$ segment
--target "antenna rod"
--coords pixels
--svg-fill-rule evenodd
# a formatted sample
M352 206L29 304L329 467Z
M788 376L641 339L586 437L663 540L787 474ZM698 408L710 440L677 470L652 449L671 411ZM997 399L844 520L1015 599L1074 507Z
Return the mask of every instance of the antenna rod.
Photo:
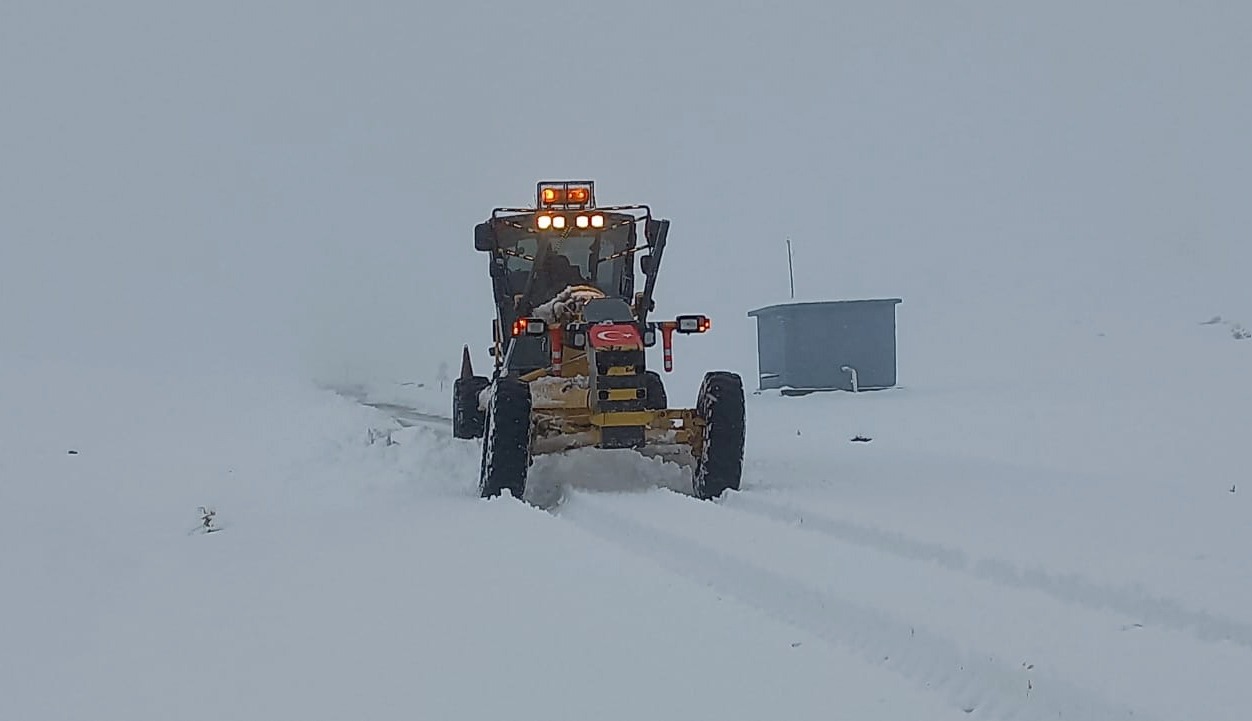
M795 298L794 267L793 267L791 239L787 237L786 242L787 246L790 287L790 296L793 301Z

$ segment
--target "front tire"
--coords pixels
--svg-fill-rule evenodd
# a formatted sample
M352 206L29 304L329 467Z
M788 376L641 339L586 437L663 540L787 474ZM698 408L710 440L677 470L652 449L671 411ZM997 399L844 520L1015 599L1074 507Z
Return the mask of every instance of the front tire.
M720 371L707 373L700 388L696 409L697 414L704 422L703 441L696 459L696 466L693 475L693 494L704 501L718 498L727 490L739 490L742 473L746 424L746 410L742 379L738 374Z
M495 380L486 415L479 489L482 498L498 497L506 488L517 500L524 496L528 469L530 464L531 398L529 385L515 378L505 377Z

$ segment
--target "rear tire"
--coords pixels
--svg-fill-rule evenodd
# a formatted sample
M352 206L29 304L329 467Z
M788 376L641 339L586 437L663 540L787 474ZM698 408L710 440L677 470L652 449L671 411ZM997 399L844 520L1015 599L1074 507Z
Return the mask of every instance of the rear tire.
M530 464L531 398L529 385L515 378L504 377L496 380L487 409L479 487L481 498L498 497L507 488L515 498L520 499L524 496L528 468Z
M650 370L645 372L644 385L646 394L644 410L664 410L668 408L668 401L663 381L659 373Z
M482 376L474 376L467 378L459 378L454 381L452 411L452 419L453 437L460 439L482 438L484 433L485 413L479 406L479 397L482 391L490 386L490 380Z
M718 498L727 490L739 490L742 473L746 424L745 402L742 379L738 374L720 371L707 373L700 388L696 409L697 415L704 420L703 440L702 447L696 459L696 465L693 475L693 493L698 498L706 500Z

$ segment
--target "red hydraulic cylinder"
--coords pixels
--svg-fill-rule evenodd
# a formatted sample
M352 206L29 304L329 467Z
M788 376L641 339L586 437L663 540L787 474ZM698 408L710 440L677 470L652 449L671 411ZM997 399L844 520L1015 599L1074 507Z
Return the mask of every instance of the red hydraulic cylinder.
M550 363L552 372L556 374L560 374L562 369L563 359L563 336L564 330L563 326L555 324L549 327L550 351Z
M662 339L664 370L671 373L673 369L672 335L677 326L676 322L664 322L660 324L660 329L662 333Z

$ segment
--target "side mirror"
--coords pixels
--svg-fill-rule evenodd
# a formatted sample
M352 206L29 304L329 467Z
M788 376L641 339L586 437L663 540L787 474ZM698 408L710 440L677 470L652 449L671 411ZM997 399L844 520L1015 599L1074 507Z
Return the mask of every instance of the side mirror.
M645 224L645 238L650 246L655 246L661 233L662 225L664 221L656 219L648 219Z
M648 255L643 255L639 257L641 270L644 275L651 275L653 270L652 265L652 256Z
M485 221L475 226L474 239L474 246L476 251L493 251L496 247L496 238L493 226L490 221Z

